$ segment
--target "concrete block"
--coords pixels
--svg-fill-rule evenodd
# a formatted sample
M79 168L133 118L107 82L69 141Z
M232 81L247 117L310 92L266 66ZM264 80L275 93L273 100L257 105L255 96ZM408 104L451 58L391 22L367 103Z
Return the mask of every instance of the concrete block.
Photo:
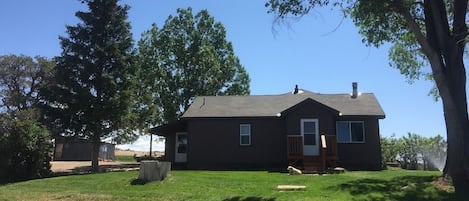
M169 162L164 162L153 160L150 160L146 161L141 161L140 163L140 167L138 179L146 181L156 181L154 180L160 181L164 180L168 175L171 169L171 163Z

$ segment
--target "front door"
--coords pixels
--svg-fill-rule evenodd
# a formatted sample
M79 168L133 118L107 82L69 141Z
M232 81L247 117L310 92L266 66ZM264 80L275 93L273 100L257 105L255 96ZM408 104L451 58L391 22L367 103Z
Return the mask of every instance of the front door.
M319 134L319 128L318 119L301 119L301 134L303 137L303 154L306 156L315 156L319 155L319 137L318 132Z
M176 146L175 144L176 149L175 158L175 162L187 162L187 133L176 133Z

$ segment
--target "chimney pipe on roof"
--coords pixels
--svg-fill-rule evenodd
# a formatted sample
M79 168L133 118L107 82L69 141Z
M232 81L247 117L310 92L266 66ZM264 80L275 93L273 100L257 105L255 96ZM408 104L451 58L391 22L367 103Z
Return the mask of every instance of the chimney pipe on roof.
M299 85L295 85L295 88L293 94L298 94L299 91L298 86Z
M355 99L356 98L358 97L358 88L357 90L358 86L358 83L356 82L352 82L352 89L353 89L351 98Z

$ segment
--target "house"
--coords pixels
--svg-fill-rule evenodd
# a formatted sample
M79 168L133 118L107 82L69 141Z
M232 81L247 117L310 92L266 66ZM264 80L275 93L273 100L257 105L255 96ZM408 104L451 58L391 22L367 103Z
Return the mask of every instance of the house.
M92 144L89 140L83 139L68 139L64 137L55 138L54 146L53 161L87 161L91 160L91 154ZM100 160L115 160L115 144L110 143L102 142L100 146L99 157Z
M227 96L202 96L195 98L192 104L178 121L169 123L152 129L153 134L166 137L164 160L172 162L177 166L181 166L190 169L268 169L285 168L290 165L313 171L322 171L329 167L339 166L349 169L372 170L380 169L381 157L379 127L379 120L386 117L374 94L370 93L358 93L357 83L352 83L352 93L336 94L321 94L295 88L294 92L277 95Z

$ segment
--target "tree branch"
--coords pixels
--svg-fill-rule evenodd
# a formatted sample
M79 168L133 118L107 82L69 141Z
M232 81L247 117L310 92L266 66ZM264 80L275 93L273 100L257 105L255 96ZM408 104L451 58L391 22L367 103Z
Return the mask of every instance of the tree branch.
M432 70L433 76L441 94L449 98L452 103L453 99L449 96L450 92L448 86L445 82L446 78L446 74L443 71L444 65L443 67L442 59L440 55L439 50L434 49L434 48L427 39L423 33L408 9L406 8L401 0L395 1L395 5L398 11L404 18L407 24L408 28L415 36L418 42L422 47L422 51L426 56L430 62L430 66ZM427 25L427 29L429 29L428 24ZM433 30L426 30L429 32Z
M424 2L429 6L425 8L430 10L431 14L431 19L425 19L428 21L432 21L432 26L433 24L434 28L432 31L434 31L436 35L436 42L437 42L441 52L446 57L447 57L448 49L446 41L450 41L450 28L448 23L448 19L445 7L443 0L428 0Z
M435 50L430 44L417 23L410 13L409 9L406 8L401 0L397 0L394 5L396 6L397 10L404 18L407 24L408 28L415 36L418 42L422 47L423 52L428 58L431 61L432 58L438 58L438 54Z
M454 4L454 8L453 14L454 12L453 31L453 35L460 48L464 48L465 44L461 42L465 40L466 35L467 37L466 15L466 13L468 5L468 0L455 0Z

